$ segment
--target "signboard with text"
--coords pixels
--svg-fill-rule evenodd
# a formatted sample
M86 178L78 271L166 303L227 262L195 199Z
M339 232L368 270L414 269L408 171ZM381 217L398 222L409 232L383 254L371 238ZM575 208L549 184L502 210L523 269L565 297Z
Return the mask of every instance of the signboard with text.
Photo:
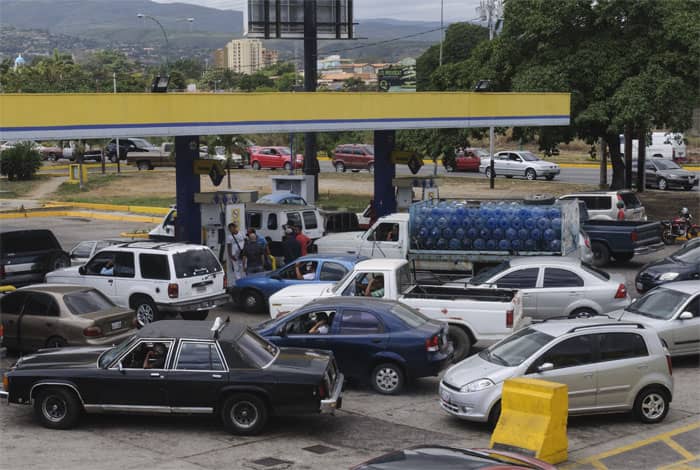
M392 66L377 71L377 79L379 91L394 92L416 92L416 71L414 66Z

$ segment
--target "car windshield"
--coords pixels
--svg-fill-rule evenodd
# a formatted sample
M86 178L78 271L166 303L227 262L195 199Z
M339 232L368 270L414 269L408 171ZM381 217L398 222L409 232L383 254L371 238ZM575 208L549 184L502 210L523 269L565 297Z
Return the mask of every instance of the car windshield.
M666 288L660 287L652 290L628 306L625 310L634 313L653 318L662 319L670 319L683 303L688 299L689 295L681 292Z
M418 311L405 305L401 304L396 304L389 310L411 328L416 328L428 322L430 319Z
M662 170L681 170L682 168L676 163L672 161L668 160L658 159L654 159L653 161L657 168L657 169Z
M339 291L340 287L344 285L348 278L352 276L354 273L354 271L350 270L338 281L334 285L331 290L336 295Z
M680 249L670 256L672 259L680 261L687 263L700 263L700 245L696 244L691 245L687 246Z
M116 305L99 291L92 289L66 294L63 298L64 302L73 315L82 315L109 309L114 308Z
M177 278L186 278L195 276L199 276L222 271L221 266L213 254L210 249L196 249L174 254L173 256Z
M477 285L485 283L489 279L493 276L510 268L510 265L508 261L505 261L495 266L482 271L475 276L470 279L468 283L472 285Z
M261 368L267 365L275 358L279 351L279 348L261 337L249 329L238 339L238 345L243 353L256 367Z
M520 152L520 156L526 161L536 161L540 160L539 158L530 152Z
M107 368L115 359L123 354L131 345L135 339L137 335L132 335L126 339L118 345L109 349L100 355L98 359L98 364L100 368Z
M480 352L479 356L483 359L496 364L512 367L519 365L552 340L555 337L531 328L525 328L517 332L488 348Z

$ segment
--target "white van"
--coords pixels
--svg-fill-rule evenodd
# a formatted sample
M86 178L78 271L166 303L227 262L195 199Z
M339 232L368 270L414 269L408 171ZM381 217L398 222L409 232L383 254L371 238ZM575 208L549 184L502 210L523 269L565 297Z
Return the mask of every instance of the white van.
M651 158L661 158L678 161L684 161L687 155L684 137L682 133L658 132L653 132L651 136L651 142L646 148L646 157ZM638 140L632 140L632 153L635 160L638 154ZM624 154L625 145L624 140L624 136L620 134L620 153Z
M257 236L270 237L272 241L270 247L273 255L282 256L282 242L286 226L298 226L302 228L303 233L311 239L316 240L324 235L324 224L323 217L315 206L304 206L285 204L252 204L245 205L246 228L255 228Z

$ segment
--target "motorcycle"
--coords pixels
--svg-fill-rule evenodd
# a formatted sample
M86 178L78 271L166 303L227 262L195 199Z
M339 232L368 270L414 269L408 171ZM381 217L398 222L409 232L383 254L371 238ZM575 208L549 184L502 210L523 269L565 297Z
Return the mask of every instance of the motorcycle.
M693 218L686 208L681 209L681 215L670 221L666 220L661 222L662 228L662 240L666 245L670 245L678 241L686 241L699 236L700 234L700 225L691 222Z

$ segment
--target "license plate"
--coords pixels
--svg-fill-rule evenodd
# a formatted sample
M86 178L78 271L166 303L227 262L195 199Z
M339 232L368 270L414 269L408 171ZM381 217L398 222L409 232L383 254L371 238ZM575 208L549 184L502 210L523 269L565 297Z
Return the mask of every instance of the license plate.
M643 284L640 282L636 282L635 287L636 285L636 289L640 291L643 290Z
M206 287L204 286L200 286L202 287L196 287L196 291L198 292L202 292L206 291Z
M440 395L443 401L444 401L447 403L451 402L450 401L450 393L447 391L443 389L440 390Z
M111 323L111 328L112 330L116 330L122 328L122 322L120 321L116 321Z

